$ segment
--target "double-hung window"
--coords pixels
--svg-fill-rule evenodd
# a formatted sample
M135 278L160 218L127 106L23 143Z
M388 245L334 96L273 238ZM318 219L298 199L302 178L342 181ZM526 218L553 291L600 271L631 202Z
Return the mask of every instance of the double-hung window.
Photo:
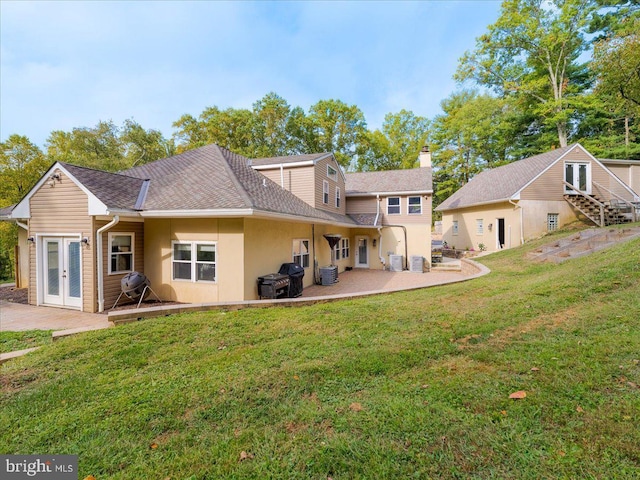
M329 182L325 180L323 182L323 202L324 204L328 204L329 202Z
M335 204L336 208L340 208L341 199L341 195L340 188L338 187L336 187L336 195Z
M349 244L349 239L347 238L342 238L341 240L342 258L349 258L350 251Z
M309 240L305 239L294 239L293 242L293 249L292 258L293 262L300 266L304 268L308 268L310 264Z
M414 196L412 197L408 197L408 214L418 214L418 215L422 213L422 197L420 196Z
M400 214L400 197L388 197L387 200L387 214L389 215L396 214Z
M134 233L109 232L108 236L109 266L109 274L116 274L132 272L134 269L134 253L135 237Z
M181 242L177 241L172 243L172 267L174 280L184 280L194 282L216 282L216 260L217 246L215 242Z

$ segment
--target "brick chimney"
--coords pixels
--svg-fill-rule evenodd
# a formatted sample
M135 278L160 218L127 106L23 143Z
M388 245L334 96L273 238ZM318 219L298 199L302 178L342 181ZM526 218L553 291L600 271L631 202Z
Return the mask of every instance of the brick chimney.
M429 150L429 147L425 145L421 150L419 156L419 161L420 165L419 165L421 168L430 167L432 166L431 158L431 154Z

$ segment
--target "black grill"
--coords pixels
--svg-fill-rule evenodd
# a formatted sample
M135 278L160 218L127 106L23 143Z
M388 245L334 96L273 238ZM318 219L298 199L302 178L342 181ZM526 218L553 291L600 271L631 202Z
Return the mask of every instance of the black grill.
M288 296L292 298L301 296L303 291L303 285L304 269L299 265L295 263L285 263L281 265L279 273L284 275L288 275L290 282L289 287L289 291Z
M290 281L289 276L276 273L272 273L264 276L258 277L258 294L260 299L265 298L272 298L272 299L285 297L289 297L289 291Z

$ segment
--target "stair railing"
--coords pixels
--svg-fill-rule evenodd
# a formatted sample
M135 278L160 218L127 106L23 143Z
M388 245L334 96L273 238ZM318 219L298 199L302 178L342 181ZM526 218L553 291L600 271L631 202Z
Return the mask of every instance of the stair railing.
M564 181L563 182L564 185L570 187L572 191L587 199L592 203L598 206L600 215L600 222L595 222L601 227L605 227L605 216L604 212L605 208L604 204L600 202L586 193L578 189L573 185L568 182ZM581 212L586 215L590 218L586 212ZM574 206L580 210L575 204Z
M628 201L619 195L605 187L594 181L595 182L591 182L600 189L607 191L611 196L619 200L623 203L627 205L632 213L633 222L638 222L638 214L636 209L636 205Z

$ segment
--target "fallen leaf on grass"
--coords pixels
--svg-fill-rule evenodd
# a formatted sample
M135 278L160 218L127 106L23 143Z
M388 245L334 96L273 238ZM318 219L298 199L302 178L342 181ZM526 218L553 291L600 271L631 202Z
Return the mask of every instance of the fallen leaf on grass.
M562 457L565 457L566 455L567 454L563 451L558 451L558 455Z
M96 480L96 478L92 475L88 475L88 476L83 479L85 480Z
M254 458L254 455L251 453L247 453L246 451L242 451L240 454L240 461L242 461L249 460Z
M355 402L351 404L349 408L351 410L355 412L359 412L363 410L363 408L361 404L357 402Z
M536 372L540 370L538 367L533 367L532 366L531 371Z
M156 449L158 448L158 444L156 443L152 443L151 445L150 443L150 448L155 450Z
M525 391L518 391L509 395L509 398L515 400L524 399L527 395Z
M584 410L581 406L577 406L576 411L579 413L583 413L584 411Z
M504 416L507 416L507 412L506 410L502 410L500 413Z

